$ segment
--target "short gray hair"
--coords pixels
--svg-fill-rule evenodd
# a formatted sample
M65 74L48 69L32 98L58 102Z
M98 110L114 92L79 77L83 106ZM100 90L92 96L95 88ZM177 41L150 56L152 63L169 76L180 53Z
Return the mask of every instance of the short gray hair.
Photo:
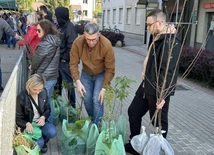
M84 28L84 32L85 32L91 35L96 33L99 32L99 26L95 23L87 23Z

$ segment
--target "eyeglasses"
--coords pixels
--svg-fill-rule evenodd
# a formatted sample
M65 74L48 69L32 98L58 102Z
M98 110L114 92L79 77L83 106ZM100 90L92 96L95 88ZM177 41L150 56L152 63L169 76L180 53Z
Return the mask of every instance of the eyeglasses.
M41 33L41 29L37 29L35 30L39 33Z
M90 39L86 38L86 41L89 42L96 42L97 40L97 38L93 39Z
M157 22L159 21L156 21L152 23L147 23L147 27L150 27Z

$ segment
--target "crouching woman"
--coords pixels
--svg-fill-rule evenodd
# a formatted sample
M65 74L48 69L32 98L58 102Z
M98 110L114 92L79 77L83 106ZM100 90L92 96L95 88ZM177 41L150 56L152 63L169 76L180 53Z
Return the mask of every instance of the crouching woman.
M47 143L49 140L57 135L57 131L54 125L53 124L48 122L47 120L51 112L50 105L48 102L47 93L45 88L44 90L44 88L46 81L43 75L39 74L34 74L29 77L29 78L26 84L26 90L24 90L17 96L16 117L16 123L22 130L22 132L25 128L28 133L33 134L34 132L32 124L32 122L35 122L40 128L42 132L42 137L38 138L40 139L35 140L40 147L41 148L41 152L43 153L47 152Z

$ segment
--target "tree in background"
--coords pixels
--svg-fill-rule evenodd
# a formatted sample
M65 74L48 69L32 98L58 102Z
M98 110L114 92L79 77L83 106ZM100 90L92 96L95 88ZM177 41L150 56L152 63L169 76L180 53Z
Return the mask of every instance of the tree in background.
M31 12L33 11L33 7L32 6L33 2L35 2L35 0L16 0L16 1L18 5L18 9L20 13Z
M98 13L103 11L101 11L102 7L101 3L102 5L101 0L96 0L95 3L95 10L93 12L94 19L95 17L97 20L98 16Z
M74 15L72 7L70 4L70 0L45 0L43 1L44 5L49 9L47 10L51 11L54 15L55 9L56 8L60 6L62 6L68 8L69 12L69 17L70 19L74 19Z

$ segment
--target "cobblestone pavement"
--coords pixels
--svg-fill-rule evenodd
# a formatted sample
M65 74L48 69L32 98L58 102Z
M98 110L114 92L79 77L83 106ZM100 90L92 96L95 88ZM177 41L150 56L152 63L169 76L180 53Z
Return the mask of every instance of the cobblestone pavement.
M198 86L190 85L184 81L180 81L179 84L179 88L176 92L175 96L171 97L169 113L169 131L167 139L172 146L175 152L175 155L214 155L214 125L213 121L214 117L214 91L210 90L208 93L202 89L198 89ZM140 41L139 44L132 46L127 46L120 48L114 47L115 51L116 61L116 76L126 76L137 81L131 85L129 97L125 100L125 104L123 107L123 113L127 118L127 109L133 98L135 92L141 82L141 78L142 64L146 54L146 50L145 46L140 45ZM60 143L61 128L59 124L58 129L59 133L57 137L53 139L49 142L48 151L45 155L61 155L60 150L61 141ZM143 119L142 124L146 126L148 125L149 118L147 114ZM3 72L3 76L7 71L2 67ZM2 60L2 63L7 63L7 61ZM127 122L127 129L129 129L128 120ZM127 138L129 134L129 130L127 136Z
M169 131L167 139L172 146L175 152L175 155L214 155L214 131L213 133L214 126L213 122L214 114L214 92L211 90L209 94L197 89L191 85L191 86L181 82L179 84L179 88L176 92L175 96L171 97L169 113ZM127 46L122 48L118 48L114 47L115 51L116 61L116 76L126 76L133 79L137 81L131 85L129 97L125 100L125 104L123 108L123 113L127 118L127 109L133 98L135 92L139 85L141 81L142 62L145 57L146 49L144 46L138 45L133 46ZM61 155L60 150L60 132L59 135L49 143L49 151L44 155ZM149 118L148 113L144 118L142 122L146 127L148 124ZM129 129L128 120L127 122L127 129ZM58 126L58 130L61 130L60 126ZM129 130L127 136L127 138L129 134Z

